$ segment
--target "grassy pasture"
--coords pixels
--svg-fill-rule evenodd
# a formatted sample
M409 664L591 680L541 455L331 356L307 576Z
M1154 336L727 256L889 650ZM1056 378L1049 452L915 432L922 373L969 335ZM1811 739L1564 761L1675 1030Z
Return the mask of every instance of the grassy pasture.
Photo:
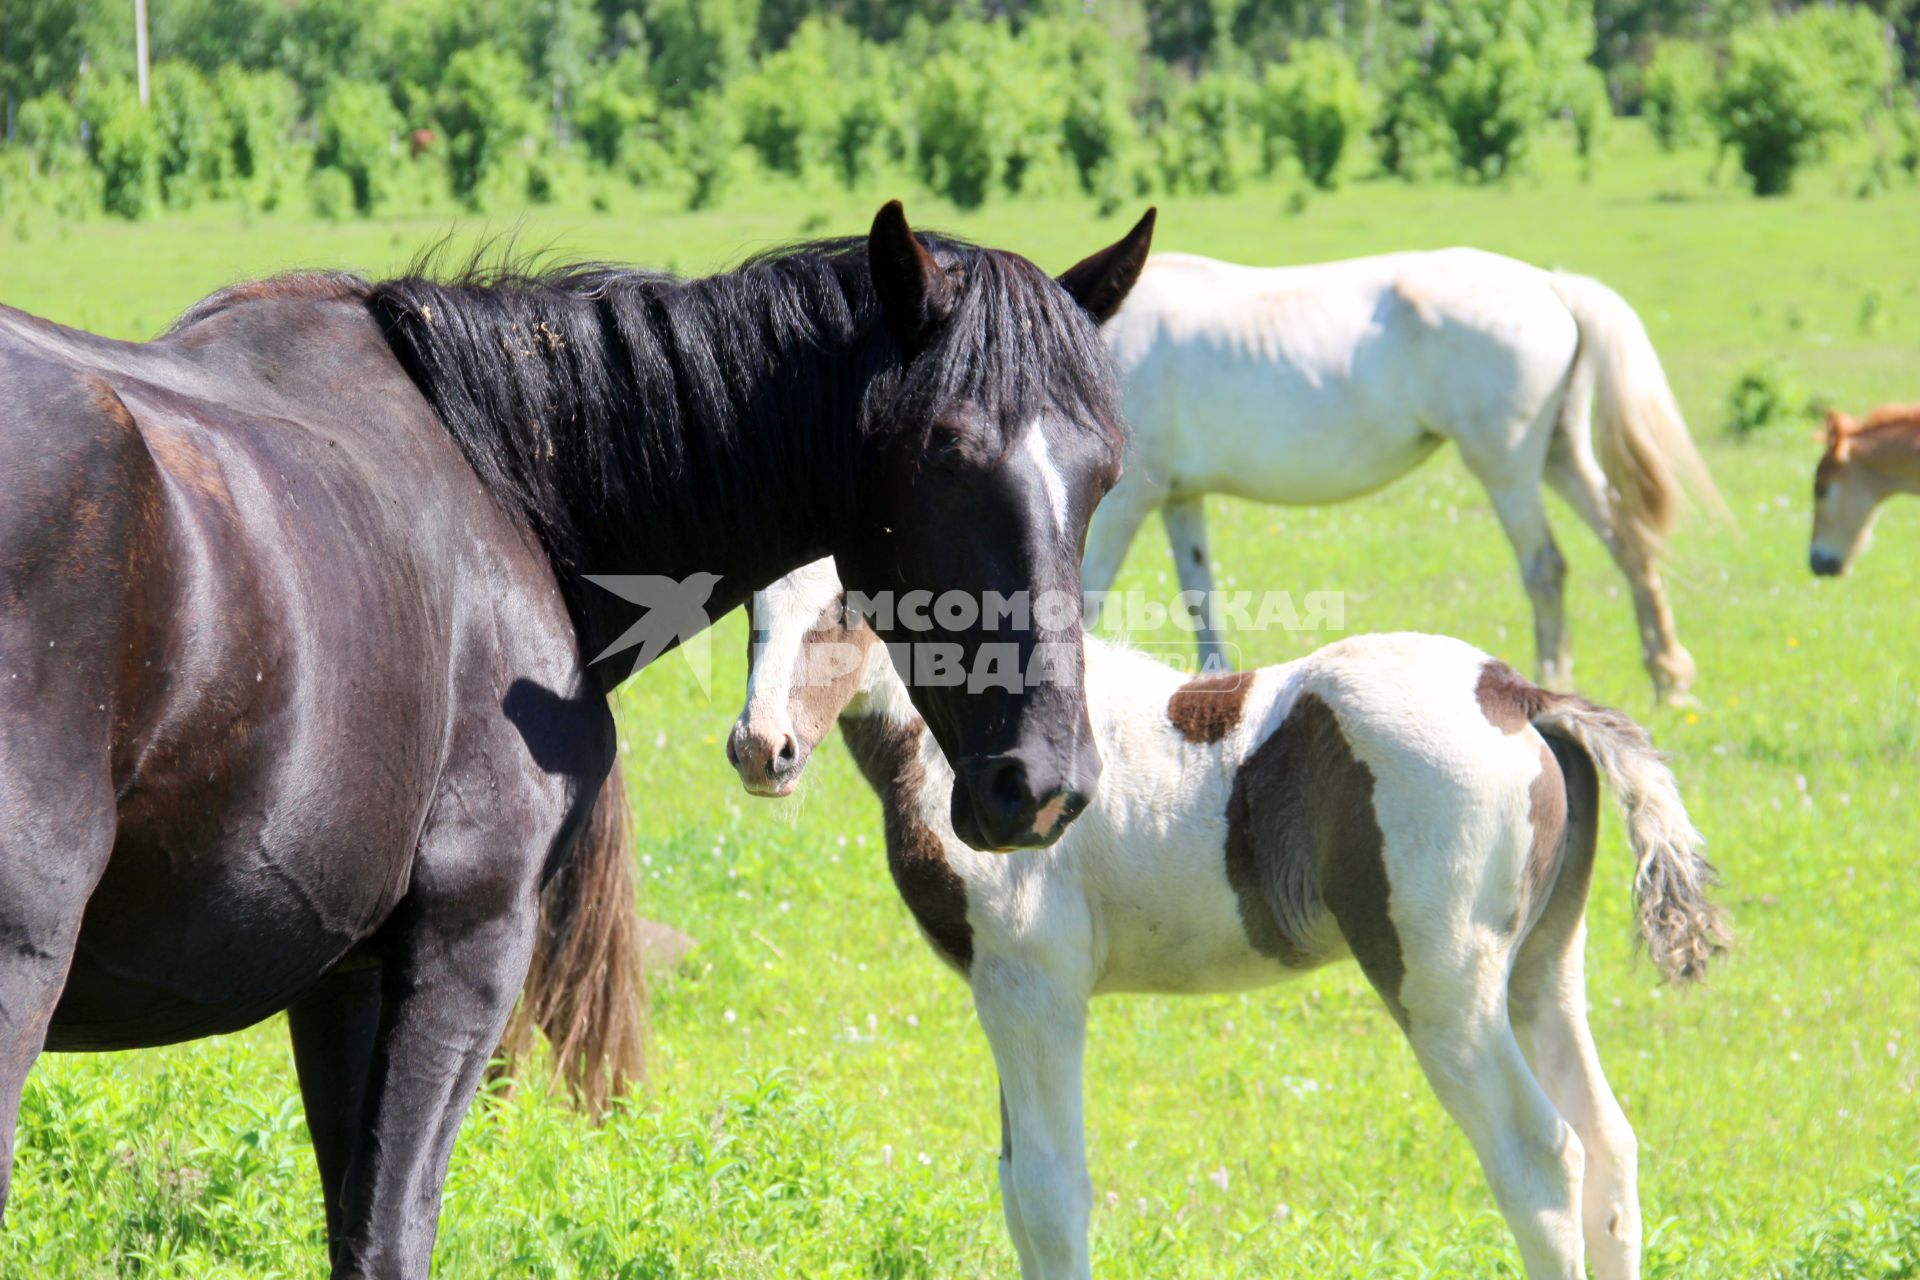
M1809 172L1795 197L1762 203L1709 176L1709 155L1659 156L1623 126L1591 184L1558 152L1507 188L1362 184L1290 212L1285 188L1162 203L1162 246L1272 264L1463 242L1601 276L1644 315L1738 524L1687 528L1669 573L1683 637L1700 663L1697 710L1651 705L1620 580L1565 507L1551 507L1571 566L1569 606L1582 691L1643 717L1669 752L1723 874L1740 946L1705 991L1663 991L1634 953L1618 822L1606 825L1591 917L1590 986L1599 1049L1640 1135L1650 1277L1893 1277L1920 1274L1920 1104L1920 880L1912 869L1920 821L1919 502L1893 506L1856 578L1818 583L1805 570L1813 444L1797 425L1735 444L1720 429L1727 386L1757 357L1787 361L1806 388L1850 408L1920 397L1920 190L1856 200L1849 166ZM711 700L671 657L619 695L649 911L700 939L686 969L658 986L649 1094L597 1130L529 1090L478 1107L455 1154L438 1259L444 1276L935 1277L1008 1274L1015 1267L997 1212L994 1075L963 990L926 952L884 874L876 808L838 747L823 748L801 797L776 806L740 794L719 746L738 704L744 643L737 615L717 627ZM1097 1271L1111 1277L1481 1277L1519 1274L1477 1165L1355 968L1340 966L1286 988L1213 999L1122 998L1095 1004L1087 1081ZM144 1054L44 1058L27 1089L0 1276L314 1277L323 1274L321 1215L284 1029L277 1019L245 1033ZM1282 512L1217 500L1210 505L1223 585L1344 590L1348 628L1450 631L1530 669L1530 626L1512 558L1481 493L1450 454L1382 493L1338 508ZM151 224L26 225L0 248L0 301L121 336L146 336L216 285L301 264L391 270L447 227L443 220L308 225L207 214ZM862 229L878 198L785 189L698 216L634 203L605 213L540 212L522 226L524 242L700 272L786 238ZM997 206L966 216L921 199L912 214L1060 267L1125 227L1077 200ZM1119 585L1161 588L1170 577L1157 527L1147 528ZM1272 632L1240 638L1250 658L1284 661L1325 638Z

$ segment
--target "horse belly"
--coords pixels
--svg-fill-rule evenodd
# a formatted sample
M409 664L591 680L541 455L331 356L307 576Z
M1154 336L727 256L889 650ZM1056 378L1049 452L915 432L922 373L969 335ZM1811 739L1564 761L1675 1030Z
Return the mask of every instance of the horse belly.
M1318 505L1352 499L1383 487L1423 462L1442 443L1410 406L1400 405L1392 387L1362 387L1344 364L1315 353L1281 350L1258 357L1200 346L1183 353L1177 405L1169 416L1177 425L1161 451L1174 494L1222 493L1255 501L1293 505Z
M1098 991L1176 994L1223 992L1260 988L1282 981L1295 972L1256 950L1248 939L1238 898L1226 875L1224 854L1217 842L1190 849L1171 842L1159 846L1138 877L1123 874L1103 886L1099 906L1107 955Z
M282 1010L317 977L333 968L376 929L403 895L412 851L398 840L385 848L364 847L343 858L339 845L213 848L186 860L158 845L122 841L84 917L69 978L51 1025L47 1047L53 1050L96 1050L146 1047L240 1029Z

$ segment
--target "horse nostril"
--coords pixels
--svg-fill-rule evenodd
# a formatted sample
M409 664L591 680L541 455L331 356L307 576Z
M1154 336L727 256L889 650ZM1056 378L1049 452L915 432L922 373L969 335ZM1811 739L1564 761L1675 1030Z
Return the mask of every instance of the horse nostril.
M793 735L789 734L783 736L782 742L777 755L778 762L784 766L790 766L795 762L797 755L797 746Z
M1008 812L1018 812L1026 807L1030 798L1028 790L1025 770L1022 764L1016 760L1003 760L992 769L987 779L986 792L996 807Z
M741 762L737 733L729 733L725 745L726 755L730 765L738 769Z

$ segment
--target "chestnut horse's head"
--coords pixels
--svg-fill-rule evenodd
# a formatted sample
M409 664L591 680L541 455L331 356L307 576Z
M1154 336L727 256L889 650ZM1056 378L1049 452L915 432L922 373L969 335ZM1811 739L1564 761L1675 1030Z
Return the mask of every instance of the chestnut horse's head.
M882 208L869 234L868 257L879 309L903 363L897 377L880 382L866 405L867 428L883 442L834 554L851 604L888 643L910 696L957 775L950 811L955 832L975 848L1010 848L1050 844L1091 796L1100 772L1082 690L1080 564L1093 505L1118 480L1124 438L1113 373L1097 327L1117 310L1143 266L1153 230L1151 212L1125 237L1054 279L1020 256L913 234L897 202Z
M1893 492L1920 490L1920 405L1878 409L1861 424L1837 409L1827 412L1825 450L1817 466L1814 484L1814 519L1809 559L1811 572L1823 576L1844 575L1870 543L1872 525L1881 502Z

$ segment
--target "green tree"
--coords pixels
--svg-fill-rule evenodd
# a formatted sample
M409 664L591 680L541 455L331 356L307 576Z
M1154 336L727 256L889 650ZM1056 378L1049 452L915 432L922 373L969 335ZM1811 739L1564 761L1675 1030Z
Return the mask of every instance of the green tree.
M470 205L478 207L486 203L489 183L500 177L513 151L538 128L536 111L527 100L525 67L515 56L486 45L460 51L449 58L433 107L445 141L453 190Z
M386 90L376 85L339 79L323 93L315 122L316 139L314 157L315 168L338 170L349 182L352 207L363 215L372 213L386 196L395 161L394 150L402 122Z
M1764 24L1736 33L1730 49L1728 66L1711 99L1711 115L1720 140L1735 152L1757 195L1780 195L1790 189L1796 169L1822 154L1830 140L1850 128L1850 96L1834 77L1825 51L1785 24Z
M1357 141L1366 135L1374 113L1374 102L1352 59L1337 44L1326 40L1308 40L1295 46L1289 61L1267 66L1256 108L1267 145L1267 167L1272 170L1282 150L1295 155L1310 182L1323 189L1333 189Z
M150 99L154 125L160 140L158 167L162 195L169 208L185 208L202 196L216 190L224 177L229 153L224 134L224 120L212 85L188 63L167 61L153 68Z
M1697 42L1669 38L1658 45L1642 77L1642 109L1654 138L1664 150L1673 151L1696 138L1705 122L1707 104L1713 89L1714 66L1709 52Z
M86 84L79 99L79 111L88 128L91 159L101 175L103 207L109 212L128 219L143 218L158 203L160 160L163 145L151 112L140 106L134 86L126 81L101 79Z

